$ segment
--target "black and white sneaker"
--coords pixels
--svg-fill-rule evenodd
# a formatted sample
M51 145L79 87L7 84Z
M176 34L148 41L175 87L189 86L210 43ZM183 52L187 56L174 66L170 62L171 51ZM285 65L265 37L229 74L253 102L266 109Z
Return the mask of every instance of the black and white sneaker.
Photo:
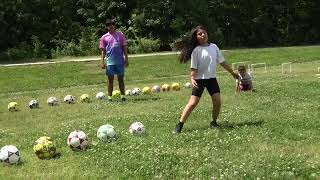
M219 127L219 126L216 121L211 121L210 126L211 129L215 129Z
M178 134L181 133L184 123L180 122L178 123L177 123L175 128L172 133L174 134Z

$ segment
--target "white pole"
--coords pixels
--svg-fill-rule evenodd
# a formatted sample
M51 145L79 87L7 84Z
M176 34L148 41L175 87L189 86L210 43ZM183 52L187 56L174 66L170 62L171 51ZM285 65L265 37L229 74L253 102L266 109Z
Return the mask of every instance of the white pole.
M265 62L263 63L261 63L251 64L251 72L253 72L253 67L259 65L264 65L265 72L267 72L267 67Z
M290 67L290 74L292 71L291 61L289 65Z
M285 71L284 70L284 65L289 65L289 72L291 73L292 72L292 68L291 64L293 63L289 62L287 63L282 63L282 73L283 75Z

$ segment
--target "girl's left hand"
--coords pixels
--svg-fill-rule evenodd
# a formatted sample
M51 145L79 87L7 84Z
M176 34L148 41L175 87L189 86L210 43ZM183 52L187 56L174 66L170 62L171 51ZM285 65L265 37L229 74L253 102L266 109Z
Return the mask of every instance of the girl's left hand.
M195 79L191 78L191 83L193 87L198 88L197 83Z

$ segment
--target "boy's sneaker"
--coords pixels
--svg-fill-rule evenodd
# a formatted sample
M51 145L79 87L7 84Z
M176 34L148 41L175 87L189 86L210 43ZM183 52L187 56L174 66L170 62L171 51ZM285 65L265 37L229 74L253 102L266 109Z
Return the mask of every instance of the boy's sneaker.
M215 129L219 127L219 126L216 121L211 121L210 126L211 129Z
M178 123L177 124L175 128L172 133L174 134L178 134L181 133L183 126L184 123L180 122Z

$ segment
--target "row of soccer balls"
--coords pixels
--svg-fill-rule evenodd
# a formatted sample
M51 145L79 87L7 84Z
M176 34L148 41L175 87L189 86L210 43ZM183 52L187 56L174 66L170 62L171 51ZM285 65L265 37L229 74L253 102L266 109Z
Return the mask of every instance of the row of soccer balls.
M55 157L59 154L55 145L52 138L45 136L38 138L33 146L33 150L36 155L39 159L50 159ZM87 149L89 146L89 140L87 135L83 131L79 130L75 130L68 135L67 141L67 145L74 151L79 151ZM6 165L19 164L21 157L18 148L12 145L7 145L0 149L0 162ZM97 136L101 141L106 142L110 142L117 139L117 134L114 127L111 124L101 125L97 132ZM145 129L144 125L140 122L133 122L129 128L129 132L133 135L139 136L145 133Z
M145 94L158 93L161 91L165 91L164 92L172 90L176 91L180 90L180 84L178 83L174 83L170 86L169 84L163 84L161 87L157 85L154 86L150 89L149 87L144 87L141 92L141 89L136 87L131 90L129 89L125 91L125 95L130 96L136 96L141 94ZM75 103L76 99L74 95L68 95L64 97L64 102L68 104L70 104ZM49 97L47 101L47 105L53 106L58 104L58 99L55 97ZM18 109L18 103L16 102L10 102L8 105L8 110L11 111L17 111ZM34 99L29 102L28 106L32 109L40 107L39 106L39 102ZM87 94L82 94L80 97L80 102L90 102L91 100L89 95ZM102 92L98 92L96 95L96 99L100 100L105 98L105 94ZM119 90L115 90L112 92L112 96L118 98L121 94ZM191 87L191 82L190 84L189 82L184 85L187 89Z

